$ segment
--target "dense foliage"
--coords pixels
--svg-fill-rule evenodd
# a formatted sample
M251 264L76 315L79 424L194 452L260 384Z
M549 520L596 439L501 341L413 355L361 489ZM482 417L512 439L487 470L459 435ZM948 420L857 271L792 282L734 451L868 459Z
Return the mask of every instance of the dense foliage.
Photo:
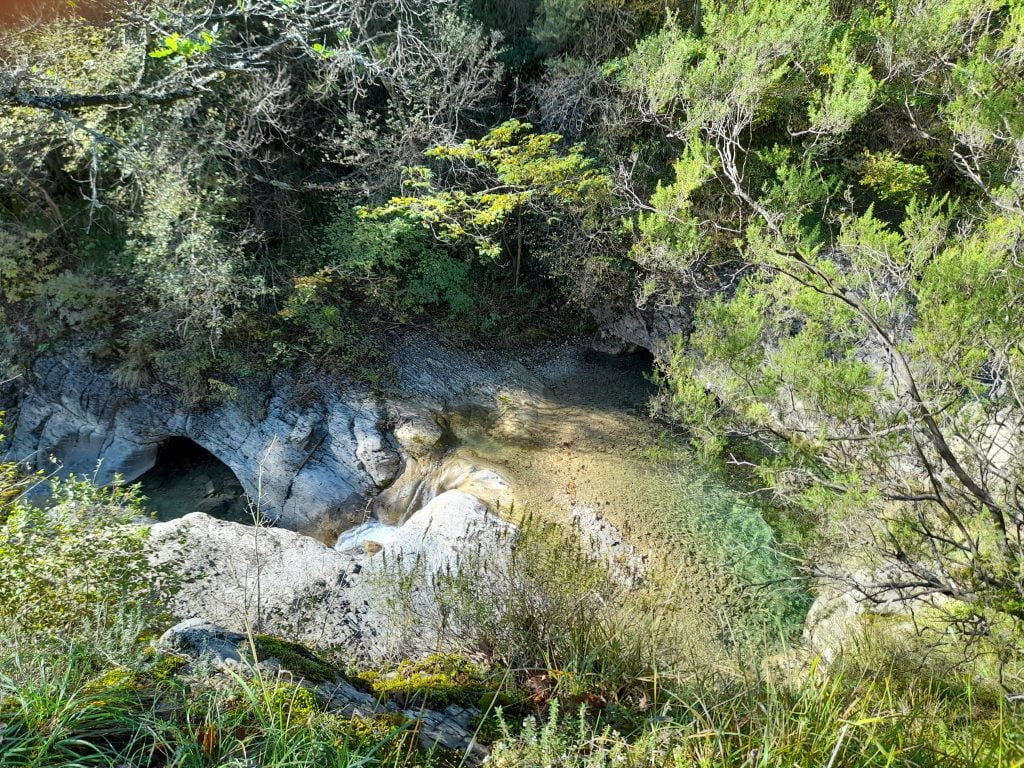
M125 386L173 386L201 399L232 378L307 361L378 381L384 331L427 323L463 340L509 345L543 327L574 328L627 311L657 329L659 315L693 317L686 332L654 341L660 391L658 414L689 430L701 455L732 466L763 497L801 517L809 571L847 582L868 602L915 607L920 626L990 657L1000 686L1019 696L1024 604L1024 4L1019 0L702 0L682 3L647 0L116 0L0 30L0 310L4 361L15 370L57 340L72 338L114 367ZM120 524L137 512L131 495L70 484L46 514L16 501L25 479L3 466L0 502L6 504L0 550L33 591L49 584L53 567L69 576L45 609L74 622L108 573L76 572L73 547L51 548L101 508L111 527L98 529L94 546L138 547ZM777 711L797 711L819 688L776 696L757 684L750 716L712 708L680 715L682 744L727 731L701 755L679 752L691 764L724 764L761 748L749 729ZM528 730L497 754L506 764L555 764L551 754L576 748L557 722ZM581 766L643 760L602 733L581 738ZM855 682L825 703L847 714L880 690ZM815 741L788 762L834 763L826 743ZM561 644L590 636L554 627L559 667L574 655ZM884 728L864 738L864 751L902 736ZM18 605L22 587L3 580L0 605ZM891 764L894 753L879 749L863 764ZM914 706L885 699L886 712ZM927 691L925 709L945 706ZM917 745L935 734L912 730ZM508 663L527 646L517 638Z
M516 76L503 65L495 13L425 0L230 3L185 1L177 3L120 2L65 11L57 19L0 30L4 68L0 128L2 244L0 275L8 361L22 362L35 345L68 333L94 339L95 353L116 363L124 383L137 386L171 378L202 397L216 371L243 373L305 358L366 359L367 333L402 322L433 320L455 335L499 338L538 321L529 310L565 294L549 280L532 237L554 242L555 231L578 231L583 217L598 231L597 217L581 210L583 198L607 183L579 148L561 147L559 136L535 134L519 123L479 145L490 161L476 164L497 180L514 175L516 190L494 190L505 197L477 199L492 246L502 220L541 217L542 228L525 221L513 256L454 238L438 244L399 222L355 217L356 209L397 197L425 160L473 162L463 141L513 111L501 96ZM497 167L502 152L520 168Z
M665 410L692 426L703 450L748 468L771 494L818 514L830 539L863 543L856 584L868 600L924 600L944 610L961 631L987 636L1007 632L1016 644L1024 592L1024 508L1021 504L1021 358L1022 224L1024 9L1018 2L855 5L838 15L819 4L782 1L707 6L700 35L672 21L627 59L625 79L657 121L685 143L671 183L659 188L639 223L638 251L672 279L647 286L651 295L698 296L692 336L678 339L664 366Z
M146 527L138 524L146 519L136 488L99 488L85 478L52 479L45 507L29 500L31 491L38 490L44 478L38 475L25 476L20 466L0 462L0 609L4 624L46 641L67 634L103 632L110 622L156 619L174 590L170 564L153 569L145 556Z

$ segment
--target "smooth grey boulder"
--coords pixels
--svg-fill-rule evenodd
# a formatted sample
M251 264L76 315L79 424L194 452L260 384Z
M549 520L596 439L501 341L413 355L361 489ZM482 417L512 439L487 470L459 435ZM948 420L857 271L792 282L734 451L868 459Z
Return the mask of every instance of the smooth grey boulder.
M182 583L169 608L179 616L201 615L236 632L252 627L313 645L336 644L351 646L361 656L374 656L380 646L381 622L364 618L369 606L360 590L352 591L352 583L361 567L356 559L346 556L308 536L280 528L251 526L219 520L199 512L151 526L148 546L153 564L172 563Z
M158 641L156 646L162 651L172 651L186 656L196 661L210 662L217 668L239 664L243 661L242 649L246 639L245 635L220 627L205 619L196 617L181 622L165 631Z
M461 491L445 491L399 526L368 523L348 547L342 542L337 550L294 531L228 522L199 513L151 526L148 545L153 564L172 564L182 583L169 606L178 616L204 616L219 625L240 632L251 626L310 645L344 647L353 658L376 660L395 652L407 655L434 648L434 639L417 630L407 637L396 628L391 601L396 582L393 568L415 564L418 586L409 599L416 603L418 615L429 615L433 596L429 588L435 574L453 567L461 554L508 551L514 540L516 528L492 514L482 502Z
M460 490L448 490L435 497L400 525L389 525L372 521L344 533L334 547L341 552L352 552L368 541L376 543L373 554L383 551L395 556L401 555L407 559L418 559L428 573L449 570L457 567L460 556L479 550L501 551L511 548L516 531L515 526L491 514L477 497Z

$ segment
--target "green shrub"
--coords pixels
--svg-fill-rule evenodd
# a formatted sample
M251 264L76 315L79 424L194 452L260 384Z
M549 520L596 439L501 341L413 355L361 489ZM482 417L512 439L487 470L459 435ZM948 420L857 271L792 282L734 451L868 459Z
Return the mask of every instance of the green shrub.
M886 671L869 677L838 669L828 675L814 666L793 682L726 680L716 677L676 690L674 700L634 732L618 732L584 709L563 718L557 701L552 702L544 722L529 717L518 735L502 722L503 738L495 745L489 764L497 768L650 768L717 768L813 766L844 766L850 768L918 768L1003 766L1017 765L1024 756L1024 736L1019 713L1005 706L984 710L973 701L969 684L961 685L955 698L920 681L906 686L894 685Z
M353 209L341 203L332 221L325 229L319 256L343 277L347 288L353 290L365 300L401 320L408 320L432 308L448 313L465 311L472 301L467 262L458 259L433 242L425 229L405 219L374 221L359 217Z
M877 153L865 152L863 173L860 180L861 184L874 190L882 199L898 203L905 203L925 190L930 182L927 170L922 166L903 161L893 152L885 151Z
M21 500L12 503L0 528L0 599L0 616L30 632L64 635L127 612L138 611L155 618L172 587L171 565L153 569L147 561L144 548L148 530L136 522L143 514L137 489L120 487L100 488L85 480L73 477L52 482L52 500L46 509Z
M0 462L0 525L5 523L8 515L22 497L27 487L34 478L28 477L16 463L10 462ZM4 412L0 410L0 445L3 440Z
M689 663L692 637L678 611L679 593L671 581L652 573L644 583L631 584L611 573L606 563L595 559L575 531L526 519L521 526L510 556L497 556L489 550L464 552L455 567L430 579L414 566L397 563L387 576L388 602L396 626L411 625L413 637L439 637L439 647L482 654L496 670L510 670L505 681L495 687L511 698L497 703L523 702L528 692L541 702L555 696L571 702L627 702L656 696L660 679ZM418 600L416 586L428 582L436 609L425 608Z
M45 233L38 231L12 231L5 227L0 227L0 322L7 319L3 309L4 305L16 303L34 296L39 290L41 283L56 268L50 256L40 244L45 238Z

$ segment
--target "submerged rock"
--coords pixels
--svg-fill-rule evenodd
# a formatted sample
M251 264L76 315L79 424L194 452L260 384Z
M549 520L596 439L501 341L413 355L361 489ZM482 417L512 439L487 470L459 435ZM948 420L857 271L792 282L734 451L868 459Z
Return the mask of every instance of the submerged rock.
M623 584L627 586L635 586L642 582L648 571L647 556L640 553L636 549L613 523L592 507L577 503L572 507L572 523L593 554L605 563L612 575Z

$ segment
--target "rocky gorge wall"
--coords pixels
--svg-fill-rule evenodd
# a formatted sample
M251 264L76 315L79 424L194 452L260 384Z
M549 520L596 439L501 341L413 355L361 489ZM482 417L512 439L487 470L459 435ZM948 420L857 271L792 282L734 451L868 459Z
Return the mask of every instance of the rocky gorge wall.
M467 352L429 335L398 339L391 347L392 384L379 392L341 376L324 373L308 380L278 374L267 388L242 388L237 400L197 406L169 394L129 390L119 385L111 372L70 349L38 360L24 384L8 456L48 472L94 477L100 484L135 481L152 467L167 441L186 437L227 465L273 527L232 522L196 512L152 525L148 544L153 564L172 564L182 583L172 598L171 611L182 617L199 616L240 632L251 626L311 644L345 646L353 657L377 660L401 644L405 654L433 641L425 637L401 638L386 609L390 570L403 559L417 565L419 578L411 596L429 608L431 575L448 567L465 547L508 550L516 530L488 509L508 488L502 476L463 458L449 458L446 420L452 412L466 409L479 413L497 431L523 421L543 387L520 363ZM353 533L337 547L340 532Z
M93 477L99 483L132 482L154 466L161 445L176 437L187 437L229 466L264 516L283 527L331 542L341 531L362 521L371 500L395 481L429 465L427 458L445 437L438 420L445 411L469 406L501 411L529 401L522 393L536 392L541 386L518 364L464 352L428 335L403 339L392 348L393 386L384 394L342 377L319 376L309 382L279 374L266 390L243 388L237 401L196 406L172 395L129 390L117 384L111 371L93 364L72 350L38 360L26 382L8 457L47 471ZM418 495L418 507L447 488L443 481L426 484L430 496Z

